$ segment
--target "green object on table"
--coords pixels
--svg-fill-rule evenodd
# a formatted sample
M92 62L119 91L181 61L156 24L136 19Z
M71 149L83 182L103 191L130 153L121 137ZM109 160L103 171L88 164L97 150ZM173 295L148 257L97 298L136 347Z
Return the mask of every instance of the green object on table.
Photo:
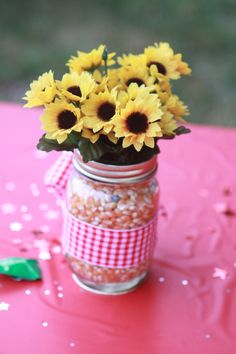
M41 279L41 271L38 264L38 261L34 259L28 259L16 257L10 257L12 258L7 258L0 260L0 274L3 274L8 275L12 277L19 278L23 280L30 280L32 281Z

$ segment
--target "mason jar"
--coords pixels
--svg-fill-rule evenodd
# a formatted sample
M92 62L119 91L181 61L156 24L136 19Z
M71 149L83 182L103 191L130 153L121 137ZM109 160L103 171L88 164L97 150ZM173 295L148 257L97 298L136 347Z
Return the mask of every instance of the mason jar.
M66 189L66 200L64 214L63 249L72 271L74 280L82 287L95 293L108 294L119 294L128 292L136 288L146 277L152 256L156 239L156 225L159 189L156 177L157 163L156 156L142 163L127 166L109 165L91 161L85 164L77 150L73 156L73 170L69 178Z

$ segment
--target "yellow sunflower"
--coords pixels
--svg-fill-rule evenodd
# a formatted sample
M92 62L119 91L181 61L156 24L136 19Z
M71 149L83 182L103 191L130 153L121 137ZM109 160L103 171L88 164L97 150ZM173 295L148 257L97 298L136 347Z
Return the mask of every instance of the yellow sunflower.
M106 81L107 79L108 78L103 76L101 72L101 70L100 72L97 68L92 74L93 78L98 85L100 85L104 80L104 78L106 78Z
M170 80L166 77L163 75L158 73L157 66L156 68L153 64L150 69L150 73L155 79L154 83L155 87L154 88L151 92L156 92L159 96L161 100L162 103L166 101L171 94L171 89Z
M103 135L107 136L107 137L112 143L116 144L118 140L118 138L116 138L114 133L115 132L111 131L107 134L104 130L99 131L98 133L94 133L92 129L84 128L83 127L82 136L83 137L89 139L93 144L96 143L100 136Z
M113 69L109 69L108 72L108 78L107 85L109 89L110 90L111 90L116 87L118 88L121 87L119 76L119 72L120 70L119 68L115 68Z
M118 100L120 103L121 108L124 108L126 105L128 101L132 100L132 101L138 98L139 99L145 99L145 97L149 96L154 87L150 86L151 87L147 87L144 85L138 86L138 84L136 83L131 83L126 90L120 90L118 94Z
M80 114L80 109L75 107L74 105L64 101L57 100L53 103L47 105L40 119L42 123L42 129L46 131L46 138L51 139L56 139L59 144L63 142L71 132L73 130L79 132L82 130L83 123Z
M186 62L182 61L182 54L179 53L179 54L174 55L174 60L176 61L177 65L177 71L182 75L190 75L192 70L191 69Z
M119 56L117 60L120 65L124 67L131 66L137 66L142 67L146 65L145 56L142 54L135 55L133 54L129 54L127 55L123 54L120 58Z
M84 115L83 120L85 128L93 129L95 133L103 129L107 134L112 130L113 126L113 119L117 113L118 106L117 103L117 91L113 89L110 93L106 88L106 91L97 93L91 94L88 100L85 101L81 108Z
M118 140L118 139L115 135L114 131L110 131L107 135L106 132L103 131L104 135L106 135L109 140L114 144L117 144Z
M40 76L39 76L38 80L34 80L30 85L30 90L28 90L23 98L24 100L29 101L23 106L29 108L44 105L50 103L54 100L57 90L53 72L50 70L50 71L45 73Z
M149 75L149 71L146 67L130 66L128 67L123 67L118 70L117 75L123 87L128 87L131 83L135 83L139 86L143 85L144 84L146 86L150 86L154 84L155 80L155 78Z
M76 101L83 102L94 89L96 85L96 84L92 76L92 75L87 72L83 72L79 75L77 72L74 72L70 73L64 74L62 80L57 82L58 87L63 95L63 96L72 101Z
M96 143L99 138L101 134L100 132L96 133L95 133L90 129L86 128L83 128L82 135L82 137L89 139L93 144Z
M188 107L181 101L177 95L172 95L167 99L166 103L166 107L168 111L174 115L177 120L183 123L186 123L184 119L182 117L189 114Z
M178 126L172 114L169 112L165 110L164 110L163 114L159 123L163 135L175 135L175 130Z
M165 83L163 84L169 83L169 79L164 75L158 72L158 69L156 65L151 65L149 68L149 75L153 77L154 79L154 84L156 84Z
M108 75L102 75L102 74L99 70L95 70L93 73L93 77L95 81L97 84L95 92L97 93L102 92L104 92L107 88L111 89L116 85L112 85L111 82L113 79L112 70L108 70Z
M145 47L144 53L146 60L146 64L149 68L150 67L154 64L157 68L159 73L165 76L170 79L177 79L180 77L180 73L177 69L178 65L176 60L174 60L174 55L173 51L169 45L168 43L163 43L157 44L157 42L154 46L150 46L146 48Z
M160 103L158 99L157 95L151 95L150 93L149 98L132 100L128 102L125 108L121 109L120 115L117 115L114 119L114 130L116 137L123 138L122 146L125 148L133 144L136 151L140 151L144 144L151 148L154 148L155 142L154 138L162 135L161 129L159 123L160 118L161 120L162 112L160 109Z
M70 71L75 71L79 73L80 73L85 70L89 70L87 71L93 70L104 64L102 57L105 47L105 45L101 45L96 49L94 49L88 53L80 51L77 52L77 56L72 56L69 60L67 64L68 68L69 67ZM115 55L115 53L109 53L108 56L107 62L107 66L113 65L116 62L112 59Z

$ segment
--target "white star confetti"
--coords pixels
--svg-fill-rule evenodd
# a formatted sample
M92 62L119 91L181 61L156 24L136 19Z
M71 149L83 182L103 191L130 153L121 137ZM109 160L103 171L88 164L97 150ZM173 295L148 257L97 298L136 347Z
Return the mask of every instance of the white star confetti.
M207 333L206 335L205 333L205 339L207 339L207 340L211 339L211 335Z
M40 193L38 186L34 183L31 183L29 187L31 191L33 196L36 197L37 197L41 194Z
M61 199L57 199L56 201L56 205L60 207L62 206L62 202L63 203Z
M48 210L48 211L44 213L44 216L49 220L54 220L58 219L59 215L59 212L54 210Z
M51 293L49 289L45 289L47 290L44 290L44 294L47 296L51 294L49 293Z
M215 267L214 269L213 278L221 278L219 279L223 280L227 277L228 273L225 269Z
M40 191L38 189L34 189L33 191L32 189L32 194L34 197L38 197L40 195Z
M48 327L48 322L44 321L41 323L43 327Z
M185 279L181 281L182 285L184 286L188 285L189 281L188 283L188 280Z
M11 231L17 232L22 230L23 227L21 223L17 222L11 222L9 226Z
M9 183L6 183L5 188L7 191L13 191L17 188L16 187L15 183L11 182L7 182Z
M25 294L29 296L30 294L31 296L31 290L27 289L26 291L25 289Z
M57 295L59 298L63 298L63 294L62 293L58 293Z
M20 210L22 213L26 213L28 211L28 207L26 205L22 205L20 208Z
M18 238L14 238L16 239L12 239L12 243L16 245L18 245L22 243L22 240Z
M4 302L0 302L0 311L8 311L8 310L10 306L10 304Z
M51 255L49 251L49 244L47 240L35 240L34 243L34 248L38 249L39 251L39 259L45 260L49 260L51 259Z
M39 206L39 210L41 211L45 211L49 209L49 205L46 203L40 203Z
M75 345L75 343L73 342L71 342L69 343L70 347L74 347Z
M60 254L61 252L61 247L59 246L54 246L52 249L52 253L56 254Z
M15 213L17 208L16 207L14 204L9 203L5 203L0 206L2 213L6 215L9 214L13 214Z
M159 277L159 282L161 283L165 282L165 278L163 277Z
M46 251L44 250L39 252L39 257L38 255L39 259L44 260L49 260L51 259L51 255L49 251Z
M33 217L31 214L27 213L26 213L22 215L22 219L25 221L30 221L34 218Z
M41 239L43 240L37 240L37 238L34 242L34 247L40 249L40 250L44 250L48 251L48 245L49 245L47 240Z
M227 205L224 203L216 203L215 205L214 203L214 207L213 205L215 211L218 213L224 213L227 209Z

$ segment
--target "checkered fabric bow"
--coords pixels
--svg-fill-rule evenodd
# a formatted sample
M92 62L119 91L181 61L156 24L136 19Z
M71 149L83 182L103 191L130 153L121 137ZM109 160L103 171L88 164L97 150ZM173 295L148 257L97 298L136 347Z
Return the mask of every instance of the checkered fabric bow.
M152 219L149 223L134 229L125 229L117 230L99 227L82 221L77 218L70 213L63 202L63 208L64 221L62 241L64 252L74 257L79 260L98 266L114 268L127 268L135 266L147 261L151 258L153 251L156 238L156 218ZM72 154L64 151L45 175L45 183L48 188L53 191L63 200L65 192L66 184L72 169Z

